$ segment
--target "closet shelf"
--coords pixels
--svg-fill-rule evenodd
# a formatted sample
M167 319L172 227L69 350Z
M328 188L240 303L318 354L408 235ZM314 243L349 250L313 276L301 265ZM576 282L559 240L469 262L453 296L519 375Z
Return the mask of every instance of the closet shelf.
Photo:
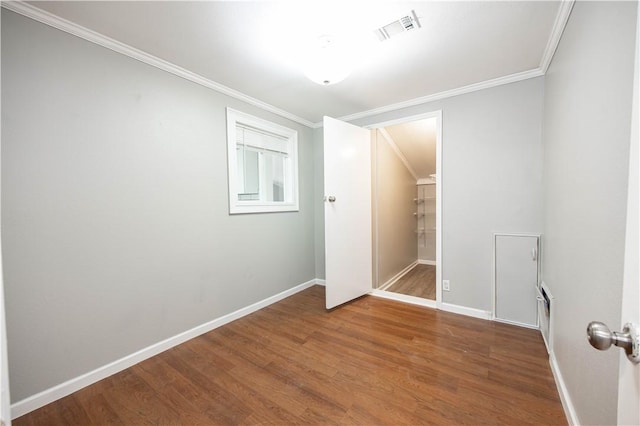
M437 231L435 227L432 228L420 228L415 230L415 233L419 234L430 233Z
M415 198L413 199L416 204L418 204L422 203L426 201L432 201L436 200L436 197L426 197L422 198Z

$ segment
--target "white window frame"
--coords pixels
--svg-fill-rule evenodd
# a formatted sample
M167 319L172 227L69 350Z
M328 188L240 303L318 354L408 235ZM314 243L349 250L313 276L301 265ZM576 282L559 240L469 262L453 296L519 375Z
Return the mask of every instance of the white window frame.
M298 132L294 130L230 108L226 108L227 118L227 146L228 168L229 204L229 214L281 212L299 211L298 174ZM285 138L287 142L287 154L289 160L285 172L285 185L290 182L292 186L283 192L289 196L283 201L265 201L261 191L261 200L238 200L237 132L236 132L238 124L250 127Z

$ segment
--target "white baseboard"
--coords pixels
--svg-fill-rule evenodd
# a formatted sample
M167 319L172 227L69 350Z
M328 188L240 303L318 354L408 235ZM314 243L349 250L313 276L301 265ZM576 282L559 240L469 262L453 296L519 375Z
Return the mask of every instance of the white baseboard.
M14 419L39 408L110 376L189 340L254 312L319 283L325 281L314 279L243 308L164 340L99 368L55 386L51 388L17 402L11 405L11 418Z
M539 330L539 326L534 324L535 325L525 323L498 318L492 315L490 319L494 320L493 321L511 325L537 330Z
M492 319L491 312L452 304L444 303L438 303L432 300L406 295L391 292L378 289L374 289L368 294L374 296L422 306L439 309L445 311L481 319L488 320Z
M560 371L557 361L553 352L549 353L549 361L558 391L565 414L569 425L580 425L580 423L574 407L571 401L567 388Z
M436 261L434 260L426 260L418 259L417 263L420 264L435 266L436 266Z
M492 317L491 312L473 308L457 305L446 303L439 303L438 309L440 309L449 312L487 320L491 320Z
M374 296L416 305L432 308L436 308L436 301L428 299L407 295L396 293L391 292L382 290L374 289L368 294Z
M322 286L326 286L326 280L324 279L320 279L316 278L315 280L315 284L318 285Z
M414 262L413 262L386 282L381 286L379 286L378 290L385 290L391 286L401 278L415 267L419 263L416 261Z

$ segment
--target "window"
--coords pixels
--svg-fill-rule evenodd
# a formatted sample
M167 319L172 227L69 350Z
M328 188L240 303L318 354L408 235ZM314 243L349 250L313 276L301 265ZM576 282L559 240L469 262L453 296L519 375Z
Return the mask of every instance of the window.
M232 109L227 108L227 131L229 199L230 214L269 212L299 211L298 197L297 131L264 120Z

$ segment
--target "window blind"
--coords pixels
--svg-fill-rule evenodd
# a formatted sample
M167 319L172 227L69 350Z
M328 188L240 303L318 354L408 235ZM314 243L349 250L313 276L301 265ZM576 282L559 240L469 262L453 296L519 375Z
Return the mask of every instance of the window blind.
M237 123L236 128L236 143L238 147L249 148L267 151L287 156L289 153L288 139L283 137L260 130L243 124Z

